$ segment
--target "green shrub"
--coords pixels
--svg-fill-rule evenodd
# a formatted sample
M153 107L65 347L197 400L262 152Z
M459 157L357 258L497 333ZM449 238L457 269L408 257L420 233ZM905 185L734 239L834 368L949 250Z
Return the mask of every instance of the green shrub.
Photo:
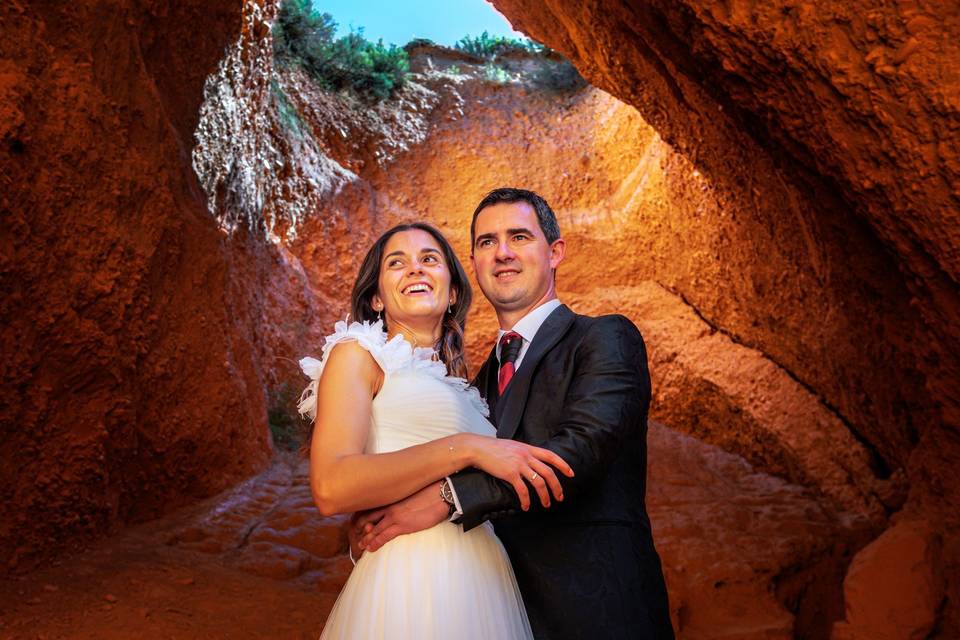
M424 46L431 47L437 46L435 42L428 38L418 37L410 40L404 47L408 51L412 48L420 46Z
M406 50L392 45L386 47L381 40L375 43L365 40L361 30L335 39L336 24L330 14L320 13L313 8L312 0L283 0L273 28L275 58L283 64L299 64L325 89L334 91L349 90L364 97L381 100L387 99L405 83L410 68Z
M454 48L469 54L488 60L493 60L502 55L517 52L542 53L545 48L541 45L529 39L519 39L502 36L492 36L485 30L480 36L466 36L455 44Z
M307 60L335 38L336 24L330 14L317 12L312 5L312 0L283 0L272 30L274 41L274 56L286 60Z
M512 76L507 70L502 67L492 63L488 63L483 66L483 73L486 81L496 84L504 84L508 83L512 80Z
M519 73L543 89L558 93L574 92L586 87L587 83L572 64L560 55L547 47L529 39L519 39L500 36L492 36L486 30L479 36L466 36L456 43L454 48L485 60L484 77L487 81L504 85L516 76L518 67L511 61L502 58L509 54L524 53L532 55L532 62Z
M274 446L280 449L288 451L296 451L302 447L305 440L306 432L301 423L296 408L296 399L288 384L283 383L268 394L268 423Z

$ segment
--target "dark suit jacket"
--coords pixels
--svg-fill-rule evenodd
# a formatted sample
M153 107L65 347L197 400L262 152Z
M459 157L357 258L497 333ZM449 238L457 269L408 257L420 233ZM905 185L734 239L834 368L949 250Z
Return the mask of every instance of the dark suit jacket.
M645 348L640 333L628 319L620 315L595 318L578 315L562 304L542 324L502 398L497 396L498 363L493 350L474 382L487 400L500 438L512 438L554 451L570 464L576 476L568 479L558 472L565 499L544 510L531 488L531 511L522 512L512 486L472 467L451 477L464 515L459 521L467 530L491 519L511 559L534 632L537 639L590 638L673 639L664 580L645 507L646 453L646 423L651 390Z

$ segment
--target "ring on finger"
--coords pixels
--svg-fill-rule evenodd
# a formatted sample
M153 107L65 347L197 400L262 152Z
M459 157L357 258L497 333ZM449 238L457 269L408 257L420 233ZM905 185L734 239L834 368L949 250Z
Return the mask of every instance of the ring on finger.
M540 477L538 473L534 471L534 472L530 478L531 481L535 481L536 479Z

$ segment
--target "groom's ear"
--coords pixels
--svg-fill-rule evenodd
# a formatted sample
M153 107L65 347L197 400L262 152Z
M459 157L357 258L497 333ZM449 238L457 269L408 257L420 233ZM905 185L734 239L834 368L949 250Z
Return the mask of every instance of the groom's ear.
M550 245L550 266L552 269L556 269L558 265L562 262L565 256L565 242L563 238L559 238Z

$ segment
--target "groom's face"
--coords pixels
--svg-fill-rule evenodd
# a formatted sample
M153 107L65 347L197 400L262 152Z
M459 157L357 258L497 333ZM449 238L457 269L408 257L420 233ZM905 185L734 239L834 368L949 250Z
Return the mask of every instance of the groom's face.
M563 240L558 240L552 245L547 242L532 206L528 202L497 203L481 210L475 221L475 240L471 257L479 286L487 298L498 311L518 312L531 309L555 289L553 272L563 257Z

